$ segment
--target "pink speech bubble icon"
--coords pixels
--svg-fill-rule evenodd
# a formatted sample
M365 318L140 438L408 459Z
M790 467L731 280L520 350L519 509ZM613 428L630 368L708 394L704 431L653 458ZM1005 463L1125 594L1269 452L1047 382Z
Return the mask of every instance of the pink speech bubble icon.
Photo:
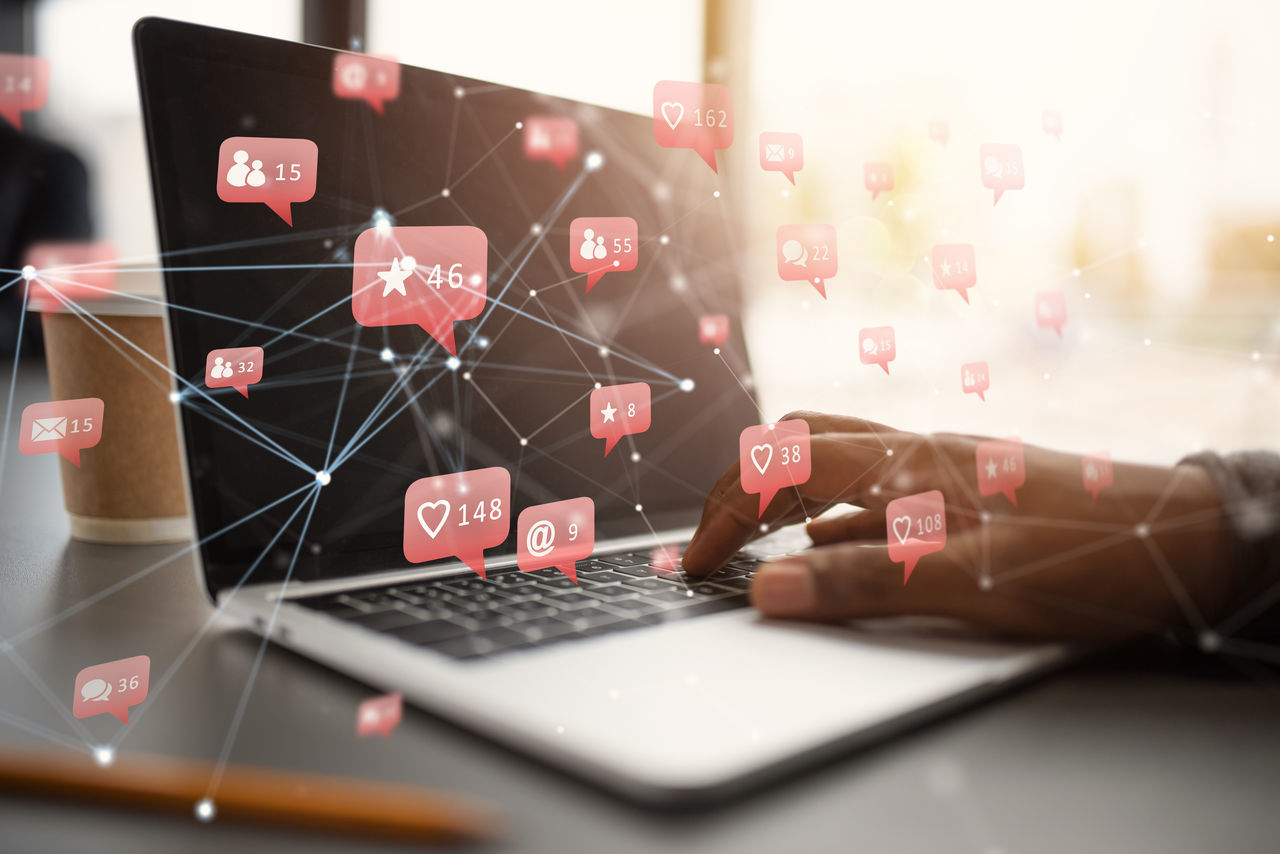
M608 454L623 436L643 433L651 427L650 387L644 381L603 387L593 390L590 396L590 429L592 437L606 440L604 456Z
M129 709L145 700L148 692L149 682L150 660L148 656L141 655L86 667L79 672L75 680L72 709L74 718L81 719L103 714L110 714L124 724L129 724Z
M730 335L730 321L728 316L724 314L717 314L713 315L704 315L699 318L699 337L701 343L709 343L717 347L723 347Z
M25 254L23 263L36 268L37 278L33 280L30 294L31 306L37 310L57 309L61 304L54 293L72 301L101 299L114 291L118 254L113 244L99 241L49 241L33 244Z
M578 217L571 221L569 242L570 266L574 272L587 274L586 293L590 291L606 273L632 271L637 267L639 243L637 222L631 217Z
M834 226L827 224L791 224L778 227L777 235L777 261L779 276L785 281L806 281L813 285L822 297L826 299L825 281L837 274L838 260L836 234Z
M985 393L990 386L988 363L984 361L967 363L961 365L961 384L963 393L974 393L985 402Z
M979 495L986 496L1002 494L1017 508L1016 490L1025 484L1026 476L1022 441L1015 437L1004 439L989 440L978 443L975 454Z
M994 190L993 206L998 202L1006 190L1024 188L1025 178L1022 151L1018 145L1010 144L986 143L980 146L980 168L984 187Z
M867 190L871 191L873 200L875 200L881 192L889 191L894 188L894 173L892 164L884 162L865 162L864 167L864 184Z
M562 172L566 170L568 162L578 155L579 147L579 127L577 122L570 118L546 116L530 116L523 121L523 148L525 156L531 161L550 161Z
M318 148L314 142L306 139L280 138L231 137L223 141L219 149L217 188L219 199L232 203L263 203L290 225L293 226L291 204L309 201L315 194L318 169Z
M940 290L953 289L968 303L967 289L976 285L976 264L974 247L970 244L937 244L932 249L930 257L935 287Z
M886 510L888 555L891 561L904 563L904 586L909 579L921 557L941 551L946 545L946 513L943 492L932 490L889 501Z
M343 99L364 100L378 115L383 115L385 102L397 99L400 91L400 64L393 59L350 53L337 53L334 58L332 85L334 96Z
M29 404L24 410L20 421L19 451L25 455L57 452L75 466L80 467L80 451L97 445L102 438L104 402L96 397Z
M1114 476L1112 458L1109 451L1102 450L1082 456L1082 474L1084 489L1091 494L1092 500L1096 502L1100 490L1114 485Z
M931 140L935 141L945 146L949 143L950 135L950 125L948 120L942 119L930 119L928 126L929 136Z
M365 229L355 241L352 310L355 321L365 326L418 325L452 355L457 355L453 323L480 315L487 297L488 242L485 233L474 226L421 226Z
M577 584L576 561L588 558L594 549L594 533L595 511L594 502L588 496L525 508L519 516L517 527L517 565L521 571L528 572L550 567L558 569Z
M1063 130L1063 118L1060 110L1054 109L1048 109L1043 111L1042 116L1042 127L1045 133L1055 136L1059 142L1061 142Z
M403 700L400 692L376 697L364 701L358 706L356 724L356 735L362 738L378 733L384 738L389 738L392 732L402 719L403 711Z
M795 172L802 170L804 163L803 141L800 134L777 132L762 132L759 139L760 149L759 153L761 167L764 171L781 173L795 186Z
M760 495L758 516L762 516L779 489L797 486L807 482L811 475L810 432L808 423L800 418L767 424L750 426L740 433L740 482L745 493Z
M715 151L728 148L732 143L734 136L732 95L728 87L717 84L663 80L654 86L653 100L654 136L659 145L669 148L693 148L713 170L718 172Z
M1051 328L1056 332L1059 338L1063 337L1063 330L1067 317L1067 307L1064 293L1060 291L1042 291L1035 294L1035 313L1037 326L1042 329Z
M511 482L509 472L500 466L422 478L410 485L405 495L403 550L406 559L412 563L456 557L484 578L486 574L483 551L504 543L510 530L510 504Z
M22 112L40 110L47 102L50 74L50 62L43 57L15 54L0 54L0 114L18 130L22 130Z
M214 349L209 352L206 359L206 386L210 388L232 387L248 399L248 386L258 383L263 378L264 364L264 350L260 347Z
M885 373L889 375L888 363L896 359L896 340L894 328L890 326L883 326L859 329L859 351L860 359L863 364L875 364L881 366Z

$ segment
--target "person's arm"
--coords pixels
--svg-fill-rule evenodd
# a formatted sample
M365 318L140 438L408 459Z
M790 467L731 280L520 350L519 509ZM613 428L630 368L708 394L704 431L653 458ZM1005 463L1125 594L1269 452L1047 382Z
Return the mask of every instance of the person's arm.
M1114 484L1093 498L1083 487L1081 456L1025 446L1026 483L1018 491L1016 509L1002 496L980 497L976 488L975 455L979 437L944 434L927 436L903 432L860 419L799 412L811 428L812 475L807 483L778 493L762 519L757 518L758 496L743 493L736 463L721 478L707 501L700 524L684 555L684 567L693 576L714 572L762 529L799 522L843 501L865 509L847 516L813 521L807 528L817 549L761 567L752 586L752 602L768 616L830 620L909 615L949 616L1001 634L1039 638L1102 638L1170 628L1207 629L1238 602L1238 592L1253 585L1234 570L1232 528L1225 521L1215 481L1201 465L1166 467L1114 463ZM906 584L902 564L888 560L885 509L891 499L937 488L946 496L946 548L922 558Z

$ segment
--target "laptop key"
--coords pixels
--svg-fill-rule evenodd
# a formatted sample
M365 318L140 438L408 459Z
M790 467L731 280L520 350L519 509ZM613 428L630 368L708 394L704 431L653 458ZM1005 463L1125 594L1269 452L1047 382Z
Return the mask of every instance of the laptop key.
M508 614L519 620L532 619L557 614L557 609L551 607L540 601L528 601L524 602L508 603L498 606L498 612Z
M612 565L596 560L583 560L576 563L576 570L579 575L591 575L596 573L607 572L616 568Z
M555 617L544 617L519 623L512 627L532 640L539 640L562 636L573 633L577 631L571 623Z
M370 614L363 614L348 621L352 623L377 632L387 632L421 623L423 618L421 614L416 614L403 610L394 609Z
M649 553L633 552L628 554L602 556L596 559L603 563L610 564L616 567L627 566L637 566L649 564L650 558Z
M544 578L539 580L536 586L545 590L576 590L579 586L566 577L561 576L557 578Z
M637 592L620 584L609 584L589 587L584 591L589 595L607 600L615 600L635 597L639 595Z
M575 608L580 606L596 604L597 600L580 592L572 591L558 593L549 599L550 604L560 607L571 607Z
M517 571L515 572L509 572L496 576L491 579L494 585L504 588L514 588L533 583L534 579L530 577L527 573Z
M393 636L413 645L426 645L449 639L463 636L470 633L473 629L452 621L439 619L419 623L415 625L402 628L391 632Z
M632 566L620 566L613 569L615 573L631 577L649 577L657 575L658 571L653 567L646 565L636 565Z
M625 582L624 586L637 590L646 591L660 591L673 589L676 583L659 578L647 578L631 579Z

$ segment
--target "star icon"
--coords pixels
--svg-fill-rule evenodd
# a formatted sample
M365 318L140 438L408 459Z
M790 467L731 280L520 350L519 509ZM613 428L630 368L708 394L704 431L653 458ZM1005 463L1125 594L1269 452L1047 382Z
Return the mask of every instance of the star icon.
M994 479L997 474L997 465L995 459L991 457L985 467L988 479Z
M949 260L943 262L940 266L942 273L943 277L949 277L951 274L951 263Z
M606 404L606 407L601 410L601 412L603 419L602 423L616 422L614 417L617 411L616 407L613 407L611 402Z
M393 259L390 270L377 273L378 277L384 280L385 284L382 296L386 298L393 290L398 291L402 296L407 296L404 281L414 270L415 264L411 258L407 257L403 259L399 258Z

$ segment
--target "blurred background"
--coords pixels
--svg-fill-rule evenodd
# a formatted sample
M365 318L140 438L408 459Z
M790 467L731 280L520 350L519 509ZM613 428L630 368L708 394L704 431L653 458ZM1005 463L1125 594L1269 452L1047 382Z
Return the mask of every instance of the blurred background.
M1196 449L1280 445L1280 315L1280 157L1280 108L1274 34L1280 31L1280 4L1236 0L1200 3L1082 0L1067 7L1005 2L826 3L819 0L656 0L623 6L582 0L481 2L261 0L4 0L0 14L0 52L42 54L53 66L49 105L29 117L29 130L74 151L87 165L94 231L128 258L154 256L156 241L129 34L136 18L154 14L272 36L364 50L410 63L646 113L657 79L705 80L730 84L735 98L735 144L720 157L725 212L744 221L741 278L750 298L747 331L757 386L770 416L798 407L854 412L903 428L1012 435L1077 451L1110 450L1118 457L1168 462ZM774 235L779 224L833 223L838 233L839 273L826 284L829 298L777 276ZM983 142L1017 143L1024 152L1027 184L994 204L980 181L978 147ZM973 243L978 273L970 304L933 286L928 256L935 243ZM762 130L802 133L805 163L795 185L759 167L757 140ZM898 352L889 375L857 358L858 328L894 325ZM1034 324L1034 293L1064 291L1069 312L1062 339ZM960 390L960 364L986 360L992 381L985 402ZM862 181L867 160L892 163L896 186L874 200ZM122 280L121 289L160 293L153 273ZM1044 111L1061 111L1061 138L1043 130ZM946 121L949 139L930 139L930 121ZM670 288L698 287L676 271Z

